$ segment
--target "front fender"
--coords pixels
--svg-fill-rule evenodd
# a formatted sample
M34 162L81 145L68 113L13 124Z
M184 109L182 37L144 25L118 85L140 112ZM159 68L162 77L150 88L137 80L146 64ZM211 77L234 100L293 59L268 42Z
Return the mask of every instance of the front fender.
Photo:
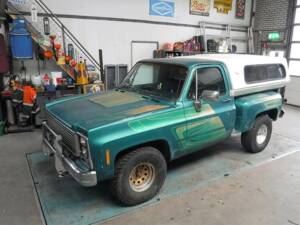
M166 132L157 129L150 132L137 133L133 135L129 135L125 137L119 138L101 144L97 141L103 142L99 139L91 143L91 149L93 149L92 153L93 164L97 172L98 178L100 180L104 180L114 177L115 163L117 155L123 151L133 148L137 146L145 145L148 143L156 141L164 141L168 144L170 151L170 157L173 158L173 153L177 146L174 146L174 142L170 141L171 138L168 132ZM110 159L108 165L106 158L107 150L109 153Z

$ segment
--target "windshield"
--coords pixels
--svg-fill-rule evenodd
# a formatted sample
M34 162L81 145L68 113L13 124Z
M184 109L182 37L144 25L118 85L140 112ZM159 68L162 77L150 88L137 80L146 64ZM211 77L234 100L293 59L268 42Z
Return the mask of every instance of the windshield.
M137 63L134 67L129 73L122 83L121 82L120 88L129 89L143 94L166 99L171 100L176 100L180 95L183 85L189 71L185 67L176 65L160 63Z

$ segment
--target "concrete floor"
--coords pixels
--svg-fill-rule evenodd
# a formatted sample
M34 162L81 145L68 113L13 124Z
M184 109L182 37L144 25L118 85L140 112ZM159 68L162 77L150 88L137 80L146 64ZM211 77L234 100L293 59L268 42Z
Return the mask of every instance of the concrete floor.
M281 225L285 224L300 225L300 210L299 206L300 198L300 151L267 163L237 175L230 176L188 193L164 200L157 204L142 208L131 213L125 214L105 223L106 224L122 225L147 224L206 224L210 225L241 224L245 225L276 224ZM25 157L26 153L40 151L40 133L37 131L32 133L12 134L0 138L0 225L9 225L25 224L40 225L42 222L34 195L32 181ZM300 108L286 107L286 116L274 124L274 133L298 141L300 146Z

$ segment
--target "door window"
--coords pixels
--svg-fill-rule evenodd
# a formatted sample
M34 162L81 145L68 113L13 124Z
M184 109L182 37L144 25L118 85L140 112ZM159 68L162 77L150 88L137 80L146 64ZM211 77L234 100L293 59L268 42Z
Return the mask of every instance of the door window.
M195 81L196 75L196 71L198 75L198 96L201 96L203 91L206 90L217 91L221 94L219 95L224 95L226 91L224 80L220 70L217 68L200 68L194 72L193 77L193 81L190 87L190 90L188 95L188 99L192 99L195 100L196 94L195 95L196 79Z

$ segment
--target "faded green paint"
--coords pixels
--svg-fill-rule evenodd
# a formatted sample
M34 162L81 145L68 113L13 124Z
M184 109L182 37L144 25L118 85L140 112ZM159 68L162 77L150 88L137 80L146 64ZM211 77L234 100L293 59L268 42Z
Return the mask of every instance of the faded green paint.
M179 62L189 69L189 74L183 88L182 94L176 102L170 102L159 99L154 100L133 92L115 91L109 92L102 95L92 95L63 99L47 105L48 112L52 113L55 117L75 131L85 134L89 139L92 160L100 180L110 179L114 174L114 162L117 155L125 149L155 141L165 141L170 147L170 159L172 160L181 156L204 148L229 137L234 129L242 132L248 130L252 125L257 115L267 110L274 109L280 110L282 105L281 97L278 93L270 91L265 93L260 93L237 98L230 96L231 84L226 66L218 62L193 62L186 59L182 60L174 59L174 63ZM215 102L202 101L201 112L196 112L194 102L186 97L193 78L193 72L196 68L217 66L222 73L227 91ZM110 151L112 164L105 165L105 152L108 148Z
M273 110L276 109L278 113L280 112L282 105L282 98L280 94L275 92L270 91L268 92L255 94L238 98L235 101L236 109L236 113L237 119L235 125L235 129L238 131L243 132L249 130L252 126L254 121L258 114L269 110Z
M100 95L92 97L88 100L95 103L106 107L111 107L126 104L133 103L137 102L141 100L141 96L131 92L114 92L109 95Z

